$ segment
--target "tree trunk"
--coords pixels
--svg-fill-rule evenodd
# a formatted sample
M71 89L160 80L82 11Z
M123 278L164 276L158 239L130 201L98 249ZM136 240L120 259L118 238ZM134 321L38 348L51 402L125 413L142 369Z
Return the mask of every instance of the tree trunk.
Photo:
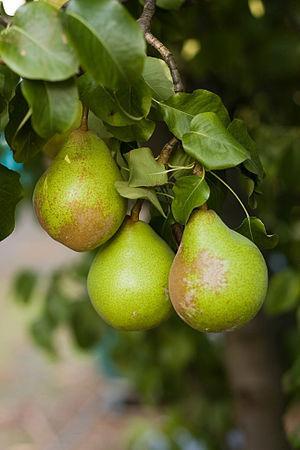
M290 450L283 428L282 419L282 397L280 381L281 375L276 355L275 347L268 329L267 319L261 313L247 326L234 332L226 334L226 347L225 354L228 377L232 392L237 425L241 428L245 439L244 450Z

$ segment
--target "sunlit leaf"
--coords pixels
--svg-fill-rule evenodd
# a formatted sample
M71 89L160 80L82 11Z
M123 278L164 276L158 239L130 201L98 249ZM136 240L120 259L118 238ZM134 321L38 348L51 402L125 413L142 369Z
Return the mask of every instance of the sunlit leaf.
M145 56L145 44L142 32L138 24L123 6L116 0L72 0L67 9L67 21L68 31L79 56L81 64L95 79L106 87L114 88L122 88L137 81L142 74Z
M223 169L236 166L249 157L249 153L227 130L217 115L211 111L206 113L201 113L194 117L190 125L190 131L183 136L182 141L184 149L187 153L209 169Z
M52 6L44 2L31 2L21 7L15 15L11 26L2 31L0 38L0 47L1 57L8 66L15 72L21 76L30 79L41 79L49 81L57 81L69 78L76 73L78 66L77 58L72 48L68 43L68 39L62 25L60 18L60 12Z

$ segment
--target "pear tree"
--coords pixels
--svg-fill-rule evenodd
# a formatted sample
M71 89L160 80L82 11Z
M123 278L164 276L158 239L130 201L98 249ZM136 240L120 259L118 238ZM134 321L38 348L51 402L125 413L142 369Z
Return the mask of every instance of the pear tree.
M20 0L14 7L10 1L1 2L0 65L0 128L16 162L34 168L38 159L44 169L33 192L33 208L42 228L54 239L72 250L87 254L88 268L84 270L85 285L93 307L101 317L95 315L88 302L75 302L70 306L57 292L61 274L55 273L47 297L60 298L56 306L64 320L76 325L80 322L86 332L75 337L84 346L99 339L103 323L119 330L155 333L172 326L172 318L179 316L184 327L178 347L184 342L185 333L232 331L243 326L257 315L265 299L268 283L267 269L262 253L275 247L278 241L277 235L268 233L261 219L253 215L265 176L256 145L243 121L230 115L220 96L200 86L189 89L182 67L164 41L164 32L156 21L157 15L178 14L188 1L170 0L119 1L115 0ZM0 163L0 240L4 239L14 231L16 207L25 195L18 171L8 167ZM33 325L32 334L49 350L53 350L49 337L59 322L52 312ZM222 209L225 197L240 207L245 218L233 229L223 222ZM29 298L35 280L29 277L19 282L26 284ZM146 208L150 216L146 223L141 212Z

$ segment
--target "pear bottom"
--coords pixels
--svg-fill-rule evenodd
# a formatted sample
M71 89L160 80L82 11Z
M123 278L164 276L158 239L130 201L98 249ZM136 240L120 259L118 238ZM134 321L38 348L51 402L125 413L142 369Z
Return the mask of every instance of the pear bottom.
M180 247L172 265L169 280L169 292L172 303L179 316L192 327L203 332L217 332L230 331L242 326L256 315L263 303L266 293L268 281L267 268L263 256L253 242L227 227L213 210L208 211L198 211L192 216L185 229Z
M135 331L151 329L169 317L172 307L168 294L168 277L174 254L168 246L152 229L149 225L141 221L134 222L128 217L118 233L105 245L101 247L90 269L87 283L89 295L96 310L107 323L119 330Z

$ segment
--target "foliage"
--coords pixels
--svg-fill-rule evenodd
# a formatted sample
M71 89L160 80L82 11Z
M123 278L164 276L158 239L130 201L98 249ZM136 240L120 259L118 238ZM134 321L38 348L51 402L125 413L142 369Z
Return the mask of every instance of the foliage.
M17 162L28 162L44 149L54 136L71 130L78 113L78 99L95 114L99 121L97 131L102 134L104 128L111 144L113 137L121 142L133 143L130 148L122 147L121 154L126 153L129 173L128 182L119 182L117 186L118 192L127 199L148 199L165 218L171 211L180 223L186 223L193 209L207 201L215 185L208 186L204 170L200 182L191 175L179 180L177 176L180 171L187 169L185 165L172 167L169 178L162 162L156 161L149 148L141 145L150 138L162 119L171 132L182 141L182 150L191 157L189 165L199 161L206 170L218 170L238 166L250 183L255 179L261 181L263 174L258 155L245 129L235 121L231 125L229 115L219 96L207 90L198 89L190 93L174 93L171 73L166 61L146 55L145 42L142 31L132 14L116 0L71 0L66 8L60 9L51 4L41 1L28 3L18 9L9 26L2 31L0 37L0 51L4 66L0 94L3 99L3 112L7 111L2 128ZM177 9L181 2L157 3L162 8ZM170 184L175 183L173 190L175 197L170 193Z

